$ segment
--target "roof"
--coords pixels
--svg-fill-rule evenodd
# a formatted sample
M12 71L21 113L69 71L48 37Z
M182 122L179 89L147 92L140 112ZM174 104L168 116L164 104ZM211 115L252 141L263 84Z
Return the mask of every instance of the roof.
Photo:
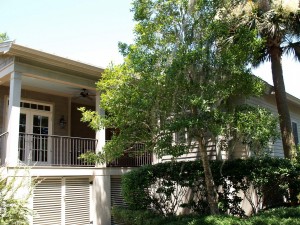
M68 69L74 71L88 74L99 78L104 69L96 66L91 65L70 59L38 50L30 48L14 43L14 41L9 41L0 43L0 55L5 55L19 57L20 61L29 62L33 62L64 69Z

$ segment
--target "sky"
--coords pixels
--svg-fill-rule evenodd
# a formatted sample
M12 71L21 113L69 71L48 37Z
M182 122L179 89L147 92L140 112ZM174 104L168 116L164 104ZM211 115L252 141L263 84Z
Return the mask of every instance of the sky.
M132 12L130 12L132 0L0 0L0 32L6 32L12 41L14 39L17 44L86 63L104 68L108 66L110 62L117 64L122 62L122 57L118 50L118 42L133 43L134 36L133 31L134 25ZM286 91L300 99L300 63L289 57L283 57L283 67ZM253 73L272 85L271 67L269 62L252 71Z

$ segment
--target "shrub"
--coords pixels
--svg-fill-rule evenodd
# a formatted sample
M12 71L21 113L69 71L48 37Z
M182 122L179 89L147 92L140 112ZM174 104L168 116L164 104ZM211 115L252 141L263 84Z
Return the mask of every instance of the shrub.
M8 224L25 225L29 224L28 217L32 212L27 206L30 195L32 188L32 180L28 172L28 168L20 169L15 169L11 175L7 174L7 167L0 167L0 199L1 203L0 208L0 224ZM21 177L18 173L22 173Z
M113 207L112 209L112 213L114 218L118 223L126 225L137 225L141 224L146 225L157 225L164 224L168 221L166 220L172 221L173 217L167 217L169 218L163 217L163 216L148 210L131 210L126 208L118 207Z
M297 199L297 195L300 191L299 170L299 166L286 159L264 157L266 158L250 158L245 160L239 159L225 162L215 161L211 161L211 167L215 183L218 188L219 202L219 207L221 212L235 215L244 216L244 211L240 208L241 197L239 197L239 192L243 193L245 197L251 204L253 212L256 213L261 209L261 205L266 208L282 205L284 196L291 203L293 199ZM181 208L189 209L191 213L203 214L207 214L208 204L206 198L203 169L200 161L191 161L189 162L171 162L145 166L132 171L126 174L122 178L122 191L124 198L130 209L146 209L150 208L157 213L164 215L174 215ZM258 201L252 201L254 194Z
M300 225L300 207L292 208L294 207L273 209L262 212L252 217L246 218L240 218L233 216L224 215L216 216L183 215L177 216L164 217L148 210L131 210L124 208L119 207L113 209L112 213L116 221L125 225L180 225L292 225Z

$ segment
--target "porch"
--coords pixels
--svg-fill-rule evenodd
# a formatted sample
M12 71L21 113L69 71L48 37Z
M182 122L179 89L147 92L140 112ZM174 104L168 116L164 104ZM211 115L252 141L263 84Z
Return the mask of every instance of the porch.
M80 155L89 152L95 153L98 141L96 139L65 136L53 135L30 134L26 133L19 133L18 156L19 162L26 165L39 166L73 167L94 167L95 163L90 163L80 159ZM143 165L152 164L152 155L148 152L141 154L137 154L143 147L143 145L136 145L133 151L124 153L124 155L112 162L106 164L106 167L138 167ZM8 132L0 134L0 152L5 152Z
M100 94L95 85L104 69L18 45L12 42L0 43L0 109L2 113L0 117L0 139L1 163L11 166L17 166L20 161L28 165L66 167L94 167L95 165L77 158L88 151L97 152L102 150L108 137L105 129L94 131L81 121L81 113L77 108L84 107L88 110L96 111L103 116L104 112L99 106ZM134 156L126 154L119 159L106 165L116 167L133 167L151 163L152 159L149 154Z

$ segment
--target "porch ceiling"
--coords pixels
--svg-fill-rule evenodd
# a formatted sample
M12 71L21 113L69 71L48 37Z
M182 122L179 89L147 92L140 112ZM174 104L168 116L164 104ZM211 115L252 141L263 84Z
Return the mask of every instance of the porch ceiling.
M104 69L93 66L40 51L39 51L18 45L12 42L0 43L0 55L3 59L0 68L1 75L0 80L0 86L10 86L10 75L12 72L16 72L22 75L22 89L49 94L63 96L71 98L73 101L90 103L91 102L95 103L96 86L95 83L101 76ZM85 96L81 95L84 88L87 90L88 96L85 91Z
M88 105L94 105L95 103L96 87L94 84L94 88L88 88L85 86L81 86L73 84L65 84L57 82L51 80L47 80L39 79L34 77L26 76L22 76L22 89L48 94L62 96L71 98L72 103L73 102L82 103ZM82 89L86 89L89 94L89 97L83 97L79 94L82 92ZM9 87L9 80L4 81L1 85Z

